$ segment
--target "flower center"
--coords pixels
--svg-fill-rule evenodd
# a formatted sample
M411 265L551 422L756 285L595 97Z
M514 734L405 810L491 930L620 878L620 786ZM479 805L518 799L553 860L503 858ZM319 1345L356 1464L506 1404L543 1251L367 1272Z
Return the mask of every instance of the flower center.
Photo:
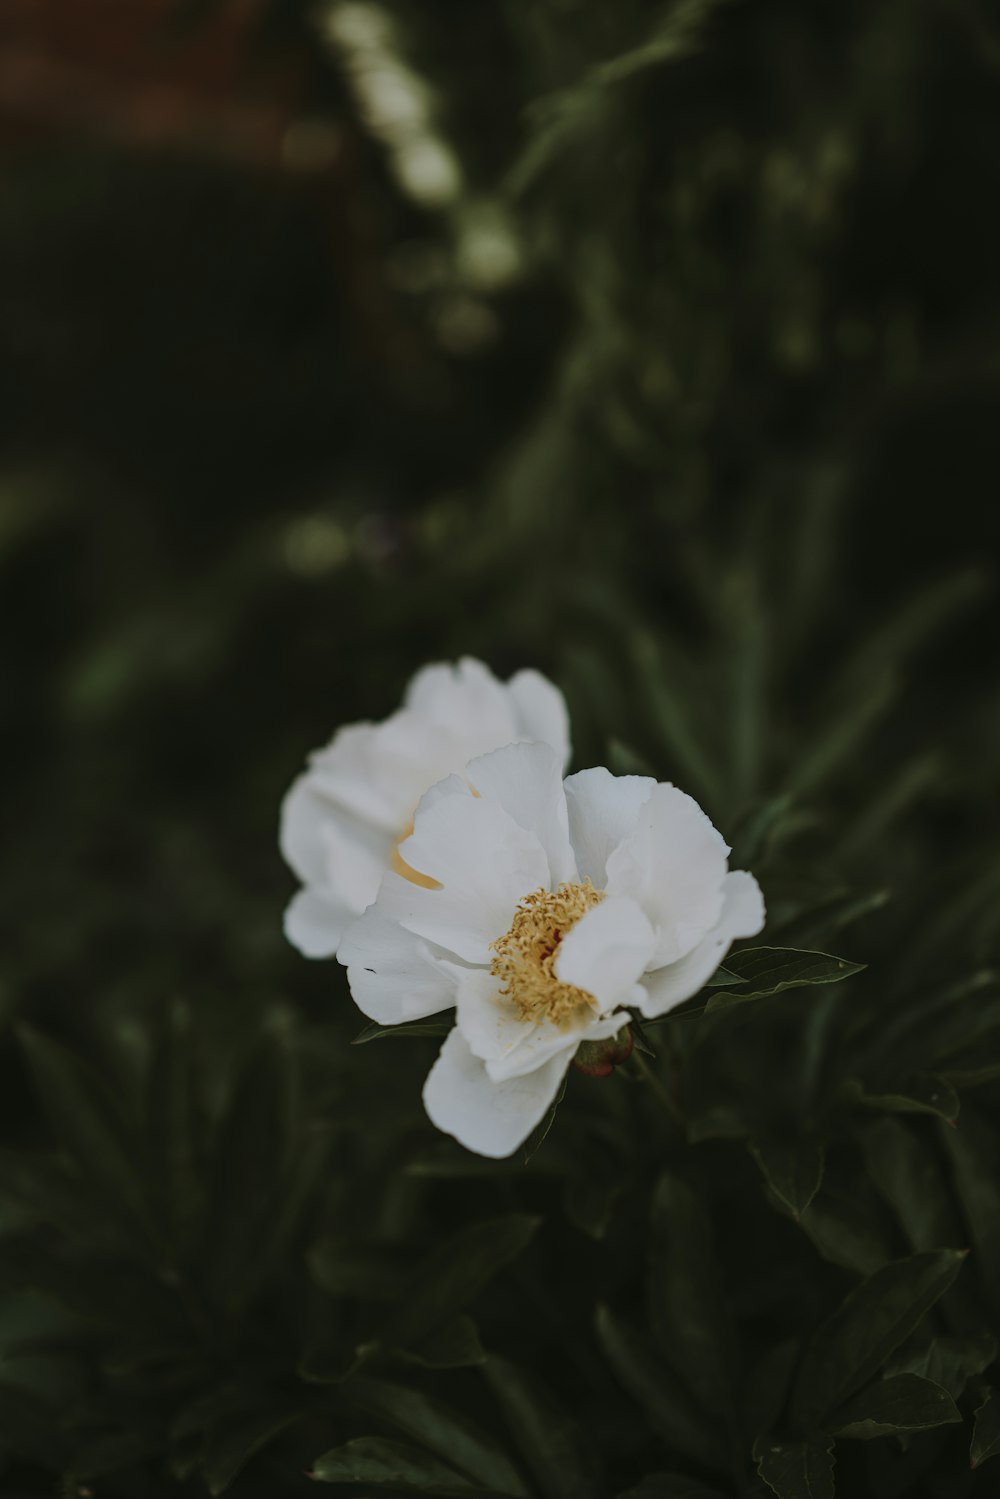
M399 850L401 843L411 836L414 830L414 823L413 818L401 834L393 848L390 858L390 868L396 873L414 884L426 889L439 890L443 888L440 882L410 866L402 857Z
M491 944L491 973L501 980L501 993L508 996L522 1019L538 1023L546 1020L558 1025L566 1025L584 1008L592 1010L596 1004L594 996L582 989L560 982L553 970L559 945L568 930L589 910L603 899L603 892L596 890L588 879L581 883L563 883L554 892L541 888L523 898L519 904L509 931Z

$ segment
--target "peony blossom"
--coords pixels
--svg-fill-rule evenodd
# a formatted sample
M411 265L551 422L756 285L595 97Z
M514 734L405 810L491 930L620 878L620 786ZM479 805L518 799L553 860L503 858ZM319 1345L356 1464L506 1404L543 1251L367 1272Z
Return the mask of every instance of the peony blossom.
M728 869L729 848L695 800L675 787L643 776L614 776L605 768L586 769L563 780L559 756L546 744L521 742L485 754L432 788L419 803L412 833L399 847L406 871L386 873L376 901L348 931L338 953L358 1006L371 1020L392 1025L455 1009L455 1023L423 1088L425 1107L434 1124L482 1156L510 1155L545 1115L581 1043L610 1039L629 1023L631 1010L654 1019L696 993L712 975L734 939L756 935L765 921L762 895L752 874Z
M400 844L412 831L415 808L427 789L485 751L520 740L542 741L551 746L563 768L569 759L568 715L561 692L537 671L523 670L503 684L481 662L465 657L456 666L432 665L421 670L409 683L402 708L380 723L359 723L342 727L326 747L310 755L308 769L297 778L282 802L280 845L285 859L305 887L293 897L285 913L285 933L307 958L333 957L346 927L375 900L383 874L390 868L419 880L400 858Z

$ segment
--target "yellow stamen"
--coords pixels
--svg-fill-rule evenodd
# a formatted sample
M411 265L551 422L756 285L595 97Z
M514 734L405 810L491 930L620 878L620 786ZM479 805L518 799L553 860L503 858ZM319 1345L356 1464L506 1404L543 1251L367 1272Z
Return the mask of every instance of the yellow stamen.
M412 883L426 889L439 890L443 888L440 882L410 866L402 857L399 850L401 843L411 836L414 830L414 823L412 819L393 848L390 858L390 866L392 870Z
M501 992L509 997L522 1019L535 1022L548 1021L565 1027L583 1011L596 1009L597 1001L587 991L561 982L553 971L559 946L567 931L589 910L603 899L603 892L596 890L588 879L581 883L563 883L554 892L541 888L525 897L519 904L509 931L490 945L492 952L491 973L502 981Z

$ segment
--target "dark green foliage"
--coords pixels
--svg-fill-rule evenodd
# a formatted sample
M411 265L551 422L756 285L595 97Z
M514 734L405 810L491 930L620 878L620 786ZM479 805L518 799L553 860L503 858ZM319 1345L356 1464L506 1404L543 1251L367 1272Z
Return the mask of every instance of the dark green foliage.
M200 118L179 149L150 149L142 132L34 127L0 110L7 169L0 192L0 587L6 810L0 858L0 1493L21 1497L286 1499L326 1482L348 1492L558 1499L992 1499L1000 1450L1000 893L997 350L1000 333L1000 31L984 1L547 0L480 6L386 0L373 14L388 57L424 83L431 129L462 170L455 198L437 206L412 195L361 91L362 66L330 41L313 0L263 0L226 105L245 104L279 54L290 83L276 110L286 165L219 156ZM632 1059L604 1080L572 1073L556 1107L510 1161L483 1161L432 1130L419 1095L448 1018L387 1030L360 1018L336 963L306 963L282 939L281 911L295 885L276 852L278 802L308 752L341 723L388 714L417 666L468 652L505 674L532 663L560 682L573 710L574 763L670 779L698 797L766 894L769 924L676 1013L636 1028ZM335 127L337 161L313 175L292 169L296 125ZM155 45L184 50L222 0L182 0Z

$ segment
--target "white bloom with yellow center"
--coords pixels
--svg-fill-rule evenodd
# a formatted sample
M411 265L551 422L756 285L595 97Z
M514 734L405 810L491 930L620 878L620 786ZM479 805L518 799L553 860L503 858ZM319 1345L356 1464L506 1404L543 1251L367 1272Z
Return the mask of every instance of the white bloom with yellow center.
M282 805L280 843L284 857L304 886L287 907L284 927L289 940L308 958L333 957L346 927L374 901L387 868L412 876L400 860L399 845L412 831L415 808L426 790L482 753L518 740L542 741L550 745L564 769L569 757L568 715L562 695L554 685L536 671L525 669L503 684L479 661L465 657L456 666L430 665L418 673L409 684L402 708L381 723L357 723L341 728L327 746L311 755L308 768L293 784Z
M387 872L375 904L348 930L339 951L357 1005L371 1019L390 1026L455 1008L456 1021L425 1084L424 1103L434 1124L483 1156L509 1155L542 1119L581 1043L611 1038L630 1022L629 1009L654 1019L698 992L722 960L733 940L760 932L765 917L761 892L751 873L728 870L728 846L695 801L674 786L638 776L615 777L604 768L587 769L562 781L561 759L547 744L519 742L486 754L431 789L419 803L412 833L399 848L408 873Z

